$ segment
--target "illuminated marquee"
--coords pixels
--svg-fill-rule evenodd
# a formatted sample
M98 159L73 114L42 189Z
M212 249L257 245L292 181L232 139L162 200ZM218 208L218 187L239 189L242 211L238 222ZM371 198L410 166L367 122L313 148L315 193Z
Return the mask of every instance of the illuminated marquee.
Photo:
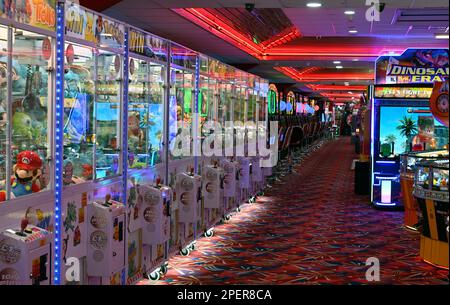
M389 76L406 76L410 77L410 82L415 83L426 83L443 82L448 77L449 73L449 67L442 67L438 68L432 67L416 67L396 65L392 65L389 72L386 74Z

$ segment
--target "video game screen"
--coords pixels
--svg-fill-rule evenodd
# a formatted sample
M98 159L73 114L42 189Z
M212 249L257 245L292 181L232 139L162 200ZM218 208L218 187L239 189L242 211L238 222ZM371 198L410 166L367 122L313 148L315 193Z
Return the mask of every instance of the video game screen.
M404 153L412 151L419 151L433 149L441 149L448 144L449 137L448 132L448 128L443 125L433 118L428 107L400 107L386 106L380 108L380 143L379 156L385 158L392 158Z

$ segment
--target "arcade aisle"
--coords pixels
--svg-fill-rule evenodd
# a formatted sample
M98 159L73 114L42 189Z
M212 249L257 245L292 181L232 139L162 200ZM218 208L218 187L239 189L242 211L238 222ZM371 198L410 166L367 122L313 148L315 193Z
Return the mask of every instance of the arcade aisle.
M353 175L351 168L352 160L357 157L347 136L327 143L297 166L293 174L286 176L254 204L244 205L241 211L225 224L215 227L215 236L198 240L195 251L186 257L178 255L169 260L169 272L159 282L141 281L138 285L157 284L167 285L174 284L207 284L216 285L249 284L367 284L365 260L370 257L378 257L382 266L379 284L434 284L448 284L448 271L436 268L424 263L418 256L420 234L407 231L402 228L403 213L377 211L367 204L368 198L354 194Z

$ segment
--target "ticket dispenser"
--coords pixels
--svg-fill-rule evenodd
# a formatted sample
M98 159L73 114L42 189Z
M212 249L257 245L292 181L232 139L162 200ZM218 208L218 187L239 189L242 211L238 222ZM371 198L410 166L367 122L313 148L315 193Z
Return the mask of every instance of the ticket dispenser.
M122 203L112 200L106 199L104 203L98 202L94 202L88 205L88 244L87 257L88 275L91 277L102 277L102 283L110 283L118 274L123 273L125 266L125 207Z
M201 176L191 173L179 173L176 177L176 191L178 203L178 213L180 226L179 228L180 240L182 244L189 239L194 238L194 229L197 222L197 211L200 204L201 206L201 189L202 191L201 182Z
M48 231L32 225L22 225L22 229L9 229L3 232L0 236L0 285L51 285L51 273L50 269L51 263L52 234Z
M144 202L142 211L143 227L143 233L144 255L145 259L144 264L149 269L159 262L165 259L165 245L168 241L170 237L170 225L171 205L173 198L173 193L171 187L158 184L156 185L144 185L141 189L143 196L143 202ZM145 270L145 272L152 271L150 270Z
M203 180L202 193L204 197L204 207L210 209L217 209L221 207L223 200L223 183L224 173L223 169L215 164L216 165L208 165L204 167L203 176Z

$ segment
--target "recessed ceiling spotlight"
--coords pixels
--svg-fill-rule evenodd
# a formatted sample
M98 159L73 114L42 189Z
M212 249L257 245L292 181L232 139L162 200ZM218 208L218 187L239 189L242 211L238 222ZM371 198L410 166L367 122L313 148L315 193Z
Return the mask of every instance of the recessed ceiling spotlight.
M348 91L348 94L353 94L353 92L352 91Z
M348 33L353 34L355 34L359 32L355 29L350 29L349 28Z
M313 8L317 8L322 6L322 4L318 2L309 2L308 4L307 2L307 7Z
M341 64L341 61L333 61L333 64Z
M353 59L352 61L356 62L360 60L357 58Z
M354 15L355 13L355 11L353 10L348 10L344 11L344 14L347 15Z
M344 67L340 65L339 65L335 67L337 68L335 69L342 69Z
M441 34L435 34L435 39L449 39L449 34L443 33L439 33Z

